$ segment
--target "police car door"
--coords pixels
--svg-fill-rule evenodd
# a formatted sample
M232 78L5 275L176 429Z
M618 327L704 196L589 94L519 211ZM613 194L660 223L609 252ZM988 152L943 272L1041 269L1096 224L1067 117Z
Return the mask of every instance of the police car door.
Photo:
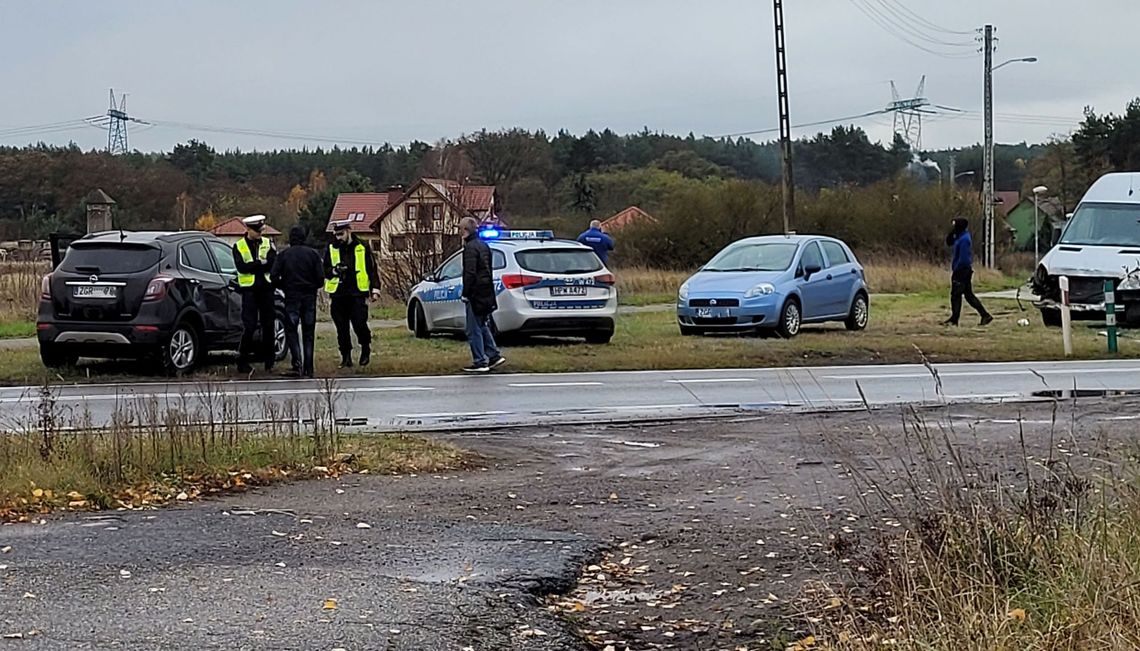
M459 330L463 329L465 321L464 317L465 307L461 300L462 282L462 252L457 252L438 269L436 281L424 298L425 310L426 315L433 328Z

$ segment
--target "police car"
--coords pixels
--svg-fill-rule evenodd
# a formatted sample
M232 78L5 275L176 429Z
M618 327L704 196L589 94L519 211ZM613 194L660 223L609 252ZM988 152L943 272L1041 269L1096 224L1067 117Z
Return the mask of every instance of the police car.
M489 228L480 231L479 236L490 247L498 308L492 318L496 331L504 335L541 335L582 337L591 343L608 343L613 337L618 300L614 277L590 248L577 242L555 239L552 231L512 231ZM462 279L462 251L458 251L412 289L407 308L407 325L417 338L427 338L436 333L463 334L465 327L465 304L461 301Z

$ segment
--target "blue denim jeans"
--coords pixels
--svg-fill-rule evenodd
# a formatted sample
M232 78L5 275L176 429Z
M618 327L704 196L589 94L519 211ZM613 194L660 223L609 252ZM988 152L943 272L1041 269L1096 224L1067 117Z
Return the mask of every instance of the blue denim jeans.
M286 312L289 322L286 327L286 340L292 363L292 368L299 373L312 375L314 371L314 350L316 315L316 293L311 294L291 295L286 296L285 302ZM300 339L297 337L300 330Z
M468 302L465 306L466 313L465 328L468 342L470 346L474 365L478 367L487 366L490 361L500 357L500 352L493 337L491 329L491 316L478 317L473 312L471 306Z

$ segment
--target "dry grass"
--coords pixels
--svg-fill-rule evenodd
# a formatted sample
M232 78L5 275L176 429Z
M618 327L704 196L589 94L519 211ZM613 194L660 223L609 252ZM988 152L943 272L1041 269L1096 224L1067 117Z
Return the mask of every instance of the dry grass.
M1140 468L1136 467L1134 444L1099 428L1089 436L1059 422L1055 410L1052 431L1030 451L1023 432L1016 466L997 471L988 461L972 457L965 437L951 435L951 424L930 425L921 417L908 418L908 436L914 450L905 470L880 466L871 472L852 470L862 485L867 512L877 510L867 502L882 502L881 509L903 523L901 533L881 536L862 560L864 574L853 581L863 588L830 598L814 620L815 647L847 651L867 651L884 648L942 651L968 650L1140 649ZM918 512L901 514L898 499L905 496Z
M632 267L614 270L619 295L669 295L674 296L682 283L690 276L692 272L680 271L675 271L642 267Z
M107 427L90 428L84 415L58 403L50 389L44 388L31 412L0 423L6 432L0 438L0 520L13 519L61 508L81 509L149 506L200 495L293 478L316 477L363 471L384 473L427 472L463 467L469 455L449 445L407 436L348 437L340 431L335 412L335 386L329 382L321 395L308 402L294 401L283 406L246 404L224 396L207 384L175 405L161 408L155 400L121 404ZM250 408L263 410L260 414L245 411Z
M0 262L0 324L9 323L31 323L35 320L40 297L41 282L44 275L50 271L50 265L42 262Z
M925 292L949 291L949 269L945 266L937 266L927 262L896 259L870 261L865 265L867 281L872 293L885 294L907 294ZM1018 286L1028 276L1006 276L1001 271L977 268L974 277L975 288L981 290L1000 289Z

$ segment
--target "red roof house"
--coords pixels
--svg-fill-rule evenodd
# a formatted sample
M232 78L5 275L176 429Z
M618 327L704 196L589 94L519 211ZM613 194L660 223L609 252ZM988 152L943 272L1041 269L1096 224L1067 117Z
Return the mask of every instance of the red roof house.
M604 231L609 232L615 232L631 225L645 223L655 224L659 221L650 214L636 206L630 206L602 222L601 226Z

